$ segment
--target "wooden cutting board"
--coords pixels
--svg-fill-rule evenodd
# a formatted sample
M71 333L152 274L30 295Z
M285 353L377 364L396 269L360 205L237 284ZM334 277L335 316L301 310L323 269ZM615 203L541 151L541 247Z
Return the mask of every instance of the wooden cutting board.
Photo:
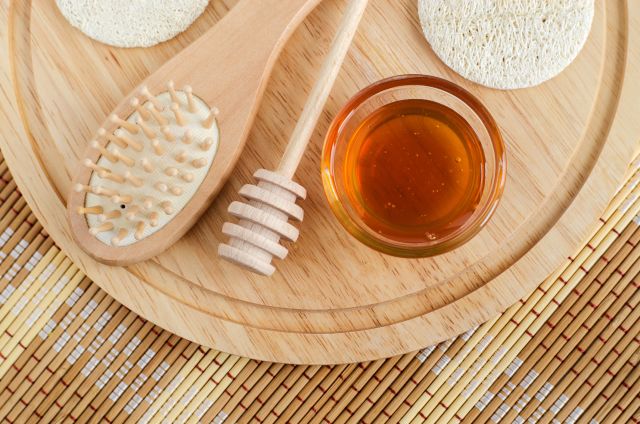
M217 258L216 251L228 205L254 169L275 167L338 24L345 0L325 0L290 40L275 69L245 151L230 181L196 227L162 256L129 268L106 267L90 259L73 244L65 218L64 202L78 158L95 128L126 92L223 16L235 1L212 0L206 12L183 36L153 48L127 50L107 47L85 37L66 23L52 1L14 1L0 3L1 116L0 147L24 196L48 232L77 265L112 296L146 318L186 338L228 352L265 360L299 363L334 363L370 360L416 350L455 335L488 319L529 293L582 243L623 177L628 162L637 149L640 130L640 2L597 0L593 29L582 53L564 73L539 87L514 91L499 91L478 86L457 76L437 59L420 33L415 0L372 1L296 179L309 189L301 237L272 279L255 276ZM332 215L323 197L319 168L319 152L332 115L360 88L381 78L402 73L420 73L441 76L461 85L479 97L497 120L507 144L509 165L505 195L497 212L486 229L464 247L435 258L412 260L384 256L361 245L347 234Z

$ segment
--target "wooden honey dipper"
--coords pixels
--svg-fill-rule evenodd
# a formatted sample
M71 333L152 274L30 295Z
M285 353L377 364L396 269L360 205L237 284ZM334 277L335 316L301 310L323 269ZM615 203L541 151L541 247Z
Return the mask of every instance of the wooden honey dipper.
M297 221L303 221L304 211L296 202L297 198L306 198L306 189L292 180L310 139L355 34L369 0L351 0L316 82L311 92L276 171L261 169L255 172L254 176L258 181L257 185L244 185L239 192L248 202L233 201L228 208L230 214L239 219L238 224L227 222L223 225L222 232L230 237L229 242L218 246L218 254L223 258L259 274L270 276L276 269L271 263L274 256L284 260L289 251L279 243L281 238L296 242L300 231L287 221L291 218Z

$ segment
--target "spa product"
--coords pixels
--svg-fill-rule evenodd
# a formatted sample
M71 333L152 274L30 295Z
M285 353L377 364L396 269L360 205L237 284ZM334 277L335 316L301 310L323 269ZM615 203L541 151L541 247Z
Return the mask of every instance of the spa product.
M556 1L534 0L473 0L418 0L419 15L424 34L434 51L443 62L465 78L486 86L503 89L513 89L535 86L556 76L574 60L586 42L594 15L594 0L560 0Z
M343 169L347 195L365 224L377 233L400 243L424 243L444 237L460 228L478 207L484 187L485 158L480 141L470 125L453 109L431 100L407 99L393 102L380 107L366 117L351 135Z
M55 0L60 11L69 23L91 38L116 47L149 47L172 38L184 31L203 13L209 0L107 0Z
M148 77L117 106L92 138L79 166L80 170L73 181L67 205L69 222L75 239L81 248L98 260L109 264L124 265L144 260L161 252L178 240L196 221L226 181L241 153L267 78L284 41L320 0L292 0L284 4L277 0L242 0L224 18L200 38Z
M402 75L380 81L364 89L350 100L337 115L328 132L322 155L322 175L325 194L334 213L342 225L361 242L381 252L402 257L424 257L443 253L457 247L478 233L494 212L502 193L506 175L506 157L502 138L495 122L485 107L467 91L444 79L420 75Z
M245 185L239 192L248 202L232 202L229 207L229 213L240 220L238 224L226 222L223 226L223 232L231 237L228 243L219 245L218 252L220 256L252 271L267 276L272 275L276 268L271 263L273 256L284 259L289 251L279 243L281 238L291 241L297 241L299 230L288 222L289 218L302 222L304 213L301 207L296 204L296 198L306 198L306 189L292 180L334 83L367 5L368 0L350 0L348 7L319 75L291 137L276 172L260 169L254 175L259 181L257 185Z

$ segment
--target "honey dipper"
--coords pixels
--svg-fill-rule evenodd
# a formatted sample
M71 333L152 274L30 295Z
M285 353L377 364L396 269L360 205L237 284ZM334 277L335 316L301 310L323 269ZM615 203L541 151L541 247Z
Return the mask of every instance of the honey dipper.
M125 265L141 261L162 252L180 238L197 220L226 181L243 148L267 80L278 54L288 37L320 0L241 0L226 16L194 42L149 76L116 107L90 141L73 182L67 205L68 218L73 236L81 248L94 258L108 264Z
M259 170L253 175L258 181L257 185L244 185L239 192L248 202L233 201L227 209L231 215L239 219L238 224L227 222L223 225L222 232L230 237L228 243L219 245L218 252L221 257L259 274L270 276L276 269L271 263L274 256L284 260L289 251L279 243L281 238L296 242L300 231L288 222L289 218L299 221L303 221L304 211L296 202L297 198L306 198L306 190L292 179L299 164L343 62L369 0L351 0L316 82L310 94L276 171Z

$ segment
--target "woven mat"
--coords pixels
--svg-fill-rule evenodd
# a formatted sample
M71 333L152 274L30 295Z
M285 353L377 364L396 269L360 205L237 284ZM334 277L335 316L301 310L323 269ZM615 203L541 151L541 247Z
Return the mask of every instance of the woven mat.
M584 422L617 423L640 422L640 248L636 247L640 239L640 161L636 159L625 183L600 219L589 242L529 296L498 317L452 340L403 356L366 363L332 366L296 366L256 361L208 349L182 339L138 317L89 281L51 240L26 205L0 155L0 418L5 422L259 422L404 423L487 422Z

